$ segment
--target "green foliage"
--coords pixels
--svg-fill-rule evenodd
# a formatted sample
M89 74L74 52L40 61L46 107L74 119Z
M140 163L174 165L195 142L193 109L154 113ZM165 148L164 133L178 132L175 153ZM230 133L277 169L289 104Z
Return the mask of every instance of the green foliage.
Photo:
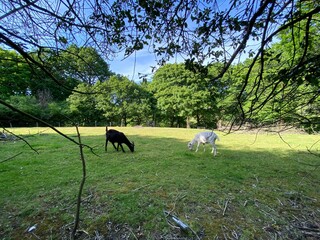
M94 121L98 121L102 120L102 112L98 109L97 108L96 94L94 86L89 85L85 83L84 83L77 85L76 91L72 94L71 94L67 100L69 104L70 112L72 120L76 123L83 125L87 124L92 125Z
M95 49L88 47L77 47L76 45L72 45L65 49L58 52L48 51L41 51L35 58L39 59L49 71L53 73L56 81L46 74L43 74L42 70L38 69L38 70L34 80L30 82L30 91L36 96L48 90L53 100L64 100L71 94L73 89L80 83L85 83L91 85L98 81L106 81L112 74L109 69L109 65L105 62Z
M38 117L45 121L57 124L64 124L69 122L68 117L72 119L76 122L91 124L102 119L102 113L94 108L95 104L89 101L95 101L93 97L89 97L83 96L82 101L78 100L79 94L71 97L71 115L66 109L66 100L74 88L85 92L89 89L83 89L84 85L76 86L82 81L92 85L98 79L101 81L106 81L112 73L110 71L108 65L93 48L79 48L73 45L63 51L56 52L49 50L43 50L36 54L29 54L43 64L49 71L53 72L54 80L40 69L37 65L23 63L26 61L15 52L0 49L0 68L3 70L0 74L0 97L7 100L20 110ZM34 124L31 120L16 113L8 113L5 108L1 108L0 112L1 120L7 126L9 122L14 125L22 125ZM22 102L28 102L28 104L18 104ZM16 103L17 96L21 96Z
M302 134L283 134L284 143L277 134L235 134L225 135L219 132L218 151L217 157L213 158L208 146L204 153L201 147L197 153L187 150L187 144L199 130L164 128L115 128L125 133L137 145L134 154L125 149L127 153L117 152L111 147L104 153L104 128L81 128L80 129L83 144L94 146L95 156L86 148L85 155L87 166L87 179L82 199L81 228L93 236L101 236L120 239L122 234L134 235L144 239L176 238L188 239L185 235L168 224L163 211L168 210L190 226L200 236L204 233L203 239L222 238L236 234L242 238L271 239L276 235L286 239L305 239L303 227L316 225L319 218L319 187L320 177L318 173L319 157L308 152L319 154L318 136ZM34 237L25 232L27 228L37 223L37 228L34 233L41 238L61 239L70 237L66 225L73 222L76 197L81 177L81 166L78 147L72 144L47 128L19 128L10 130L24 137L40 154L36 154L22 141L1 143L1 162L17 153L23 152L14 158L0 164L0 207L1 211L0 239L12 239ZM76 135L76 128L58 128L72 138Z
M185 64L167 64L157 70L149 87L150 91L153 92L154 96L157 101L157 106L164 119L169 122L171 127L175 124L184 126L182 120L187 120L187 125L190 118L193 117L197 119L197 126L204 125L212 125L216 119L212 118L207 122L202 120L208 115L212 116L214 114L215 102L214 94L211 94L209 88L208 79L205 78L200 74L195 73L185 68Z
M66 102L51 102L44 106L40 104L38 100L33 96L22 96L14 95L7 99L7 103L24 112L30 115L37 116L38 118L54 125L59 125L67 122L68 117L68 113L67 109ZM0 121L3 126L35 126L40 123L35 123L33 119L13 111L1 105L0 108Z
M97 51L97 50L91 47L78 47L75 45L70 45L66 50L61 52L61 54L55 56L55 60L59 65L59 70L64 78L72 78L76 79L80 82L83 82L90 85L94 85L98 81L106 81L113 73L110 71L109 66Z
M41 62L41 67L35 64L31 64L31 68L33 73L32 78L28 82L28 88L29 94L37 97L41 101L51 102L54 101L63 101L70 95L73 88L79 84L79 80L65 75L68 71L64 65L61 59L57 58L63 52L61 51L57 53L51 50L43 50L36 53L30 53L31 57L32 55L36 61ZM42 72L44 67L51 75L46 72Z
M310 18L294 23L291 28L287 28L278 35L278 40L267 49L263 50L260 55L248 59L242 63L230 67L226 74L231 80L227 82L226 89L227 97L220 102L224 106L222 110L225 115L225 121L232 121L237 124L241 124L245 122L249 122L254 126L268 125L278 123L296 126L304 128L310 132L316 132L320 129L318 126L320 112L318 107L320 98L319 91L320 75L319 66L319 56L317 53L320 47L319 32L318 16L314 16L312 24ZM294 18L299 18L313 7L311 2L307 1L302 3L297 3L298 14Z
M28 114L37 116L40 115L43 109L41 107L35 97L31 96L10 96L10 97L7 101L8 103L17 108L27 113ZM12 124L14 126L18 125L20 126L24 126L29 125L31 121L29 120L32 120L25 116L21 116L20 114L6 108L7 107L1 106L0 109L1 123L2 121L3 125L8 125L8 123ZM35 124L30 125L35 127Z
M130 122L133 124L137 124L139 125L147 120L151 116L150 95L146 90L134 82L125 77L119 76L113 76L107 81L102 83L98 82L96 85L97 93L98 91L96 102L97 100L97 109L101 110L106 118L108 123L113 122L117 124L126 126Z
M25 61L16 52L2 49L0 47L0 96L2 99L6 99L13 95L25 95L28 88L31 75L31 71L29 67Z

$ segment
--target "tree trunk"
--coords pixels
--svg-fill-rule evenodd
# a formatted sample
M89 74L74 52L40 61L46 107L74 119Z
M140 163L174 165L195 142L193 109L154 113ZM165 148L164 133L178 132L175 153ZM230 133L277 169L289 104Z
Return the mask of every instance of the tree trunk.
M190 117L187 117L186 120L186 127L189 128L190 128Z
M197 127L201 126L200 125L200 117L197 113L196 117L197 121Z

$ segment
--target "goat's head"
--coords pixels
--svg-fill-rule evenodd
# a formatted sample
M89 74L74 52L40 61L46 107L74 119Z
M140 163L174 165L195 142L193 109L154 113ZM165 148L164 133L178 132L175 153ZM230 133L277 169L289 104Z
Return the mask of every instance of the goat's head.
M191 142L189 142L188 145L189 150L192 150L194 144Z

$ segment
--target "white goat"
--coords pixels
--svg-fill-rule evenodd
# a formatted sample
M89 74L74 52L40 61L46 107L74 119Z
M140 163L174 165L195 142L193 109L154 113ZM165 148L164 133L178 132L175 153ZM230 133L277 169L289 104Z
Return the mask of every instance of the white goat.
M213 153L215 157L216 156L217 150L215 143L215 142L218 138L219 141L219 137L213 131L211 132L201 132L195 135L194 139L189 142L188 144L188 148L191 150L192 150L195 143L197 143L197 147L195 152L197 152L200 144L202 143L205 151L205 143L209 143L212 145L212 149L211 153Z

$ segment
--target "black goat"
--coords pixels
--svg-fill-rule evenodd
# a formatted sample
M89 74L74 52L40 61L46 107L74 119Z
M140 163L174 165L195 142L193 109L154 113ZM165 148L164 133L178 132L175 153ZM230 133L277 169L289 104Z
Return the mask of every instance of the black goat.
M107 126L106 129L106 136L105 151L107 151L107 145L109 140L117 151L118 151L119 147L120 146L123 152L125 152L122 145L123 143L126 144L131 151L132 152L134 152L134 143L129 141L125 134L116 130L112 129L108 130ZM117 147L113 144L116 143L118 144Z

